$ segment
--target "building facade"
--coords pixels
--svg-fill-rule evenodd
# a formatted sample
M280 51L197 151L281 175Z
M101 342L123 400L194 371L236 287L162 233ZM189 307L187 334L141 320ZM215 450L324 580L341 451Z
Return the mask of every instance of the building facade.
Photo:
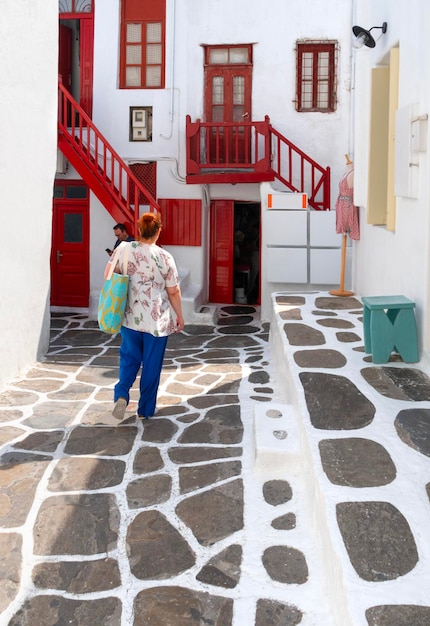
M315 283L312 266L322 264L311 259L307 210L326 213L328 241L319 241L319 255L327 248L328 276L317 272L316 285L333 284L339 277L339 239L334 232L334 215L325 209L334 208L337 186L350 144L351 4L334 0L320 8L308 2L273 0L268 8L255 1L224 2L159 0L150 3L121 0L84 2L60 2L60 70L65 88L89 115L97 130L86 153L98 143L97 165L111 167L111 153L104 159L101 135L143 185L138 212L155 207L161 210L165 227L160 242L173 253L182 272L186 319L193 322L202 304L241 301L243 297L262 303L262 316L269 317L270 290L290 284L306 288ZM54 211L54 233L59 232L55 223L70 203L68 196L85 192L76 190L83 178L89 188L86 197L76 198L88 213L81 218L89 237L83 236L87 256L81 276L72 280L71 287L82 286L82 303L95 313L106 258L105 247L111 247L115 222L132 220L137 211L132 200L132 213L119 214L91 186L91 176L85 174L66 140L59 143L66 158L59 169ZM55 290L65 258L53 261L53 306L71 306L71 292ZM270 194L286 195L285 202L277 199L278 213L272 227L265 214ZM257 287L249 295L253 251L259 253ZM272 244L271 228L280 228L290 235ZM291 200L292 194L306 192L306 202ZM269 268L288 265L285 275ZM134 181L122 184L128 193Z
M359 296L401 293L415 301L422 357L427 360L430 338L428 274L429 263L428 80L420 68L426 67L429 9L423 0L413 0L407 5L382 0L375 5L368 0L329 0L322 5L302 0L271 0L269 7L252 0L159 0L149 3L131 0L60 0L55 10L32 1L34 35L17 47L9 26L24 7L8 0L4 5L0 53L7 71L2 73L2 151L9 157L1 162L3 216L8 235L1 250L4 267L23 245L33 259L31 275L25 262L2 278L5 296L2 300L3 348L2 379L14 377L48 348L49 310L81 309L95 315L108 248L114 243L113 225L126 221L133 232L139 212L160 209L164 223L162 244L174 254L180 270L187 322L204 321L211 304L250 301L260 303L262 319L270 319L270 292L282 289L326 289L338 284L341 238L335 231L335 204L347 154L355 163L354 201L360 212L360 240L347 242L347 286ZM355 49L352 26L359 24L372 29L376 47ZM25 195L22 191L22 153L26 153ZM23 121L31 108L33 124L30 134ZM29 71L35 52L40 60L35 71ZM26 298L15 297L16 282Z

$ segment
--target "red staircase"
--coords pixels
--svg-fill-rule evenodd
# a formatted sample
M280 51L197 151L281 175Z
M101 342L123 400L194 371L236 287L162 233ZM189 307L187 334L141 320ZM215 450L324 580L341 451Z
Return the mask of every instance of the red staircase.
M150 211L157 212L159 207L156 201L149 192L133 174L126 164L113 149L97 128L89 117L64 87L60 79L59 83L58 130L58 147L112 216L115 221L120 223L132 222L136 234L139 214L139 205L147 205Z
M324 168L277 131L270 123L270 119L266 115L263 122L201 122L198 118L194 123L187 115L186 125L187 183L209 184L214 183L256 183L278 179L291 191L307 193L309 206L317 210L330 210L330 167Z

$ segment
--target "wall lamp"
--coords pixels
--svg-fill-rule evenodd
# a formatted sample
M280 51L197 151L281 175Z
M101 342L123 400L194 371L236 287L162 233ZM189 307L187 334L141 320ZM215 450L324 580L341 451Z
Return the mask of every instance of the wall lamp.
M375 40L371 34L372 29L381 29L383 34L387 32L387 22L383 22L382 26L378 27L374 26L367 30L362 27L358 26L353 26L352 30L356 38L354 45L356 48L360 48L364 45L370 48L374 48L376 44Z

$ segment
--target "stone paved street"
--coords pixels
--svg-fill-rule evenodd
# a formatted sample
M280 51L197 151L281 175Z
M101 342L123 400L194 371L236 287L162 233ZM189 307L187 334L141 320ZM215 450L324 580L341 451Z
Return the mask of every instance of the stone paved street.
M246 305L218 307L215 326L187 326L182 334L169 337L155 417L143 422L136 418L138 383L133 389L125 423L117 428L103 424L109 419L117 373L120 338L101 334L95 322L82 315L53 315L50 352L45 359L0 392L0 553L0 624L6 626L294 626L430 626L430 380L417 364L406 364L393 354L388 364L375 366L363 348L360 300L353 298L335 298L325 294L274 294L272 326L260 323L258 308Z

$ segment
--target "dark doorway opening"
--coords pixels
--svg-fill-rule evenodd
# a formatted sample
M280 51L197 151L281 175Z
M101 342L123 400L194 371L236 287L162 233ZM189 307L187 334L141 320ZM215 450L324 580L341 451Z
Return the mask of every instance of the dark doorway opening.
M233 302L241 304L258 304L260 300L260 242L261 212L260 203L246 202L234 202L234 248L233 271Z

